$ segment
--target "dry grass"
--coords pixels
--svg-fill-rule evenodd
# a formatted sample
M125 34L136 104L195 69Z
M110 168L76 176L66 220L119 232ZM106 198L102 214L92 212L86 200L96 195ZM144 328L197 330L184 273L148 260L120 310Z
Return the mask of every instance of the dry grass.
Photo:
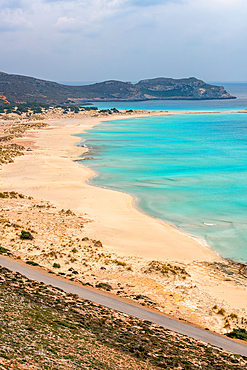
M122 369L186 369L244 369L247 365L247 358L237 355L233 355L197 341L175 333L146 321L136 319L103 307L80 298L75 295L66 293L56 288L32 281L17 273L13 273L6 269L0 267L0 284L1 332L0 363L1 369Z
M30 264L37 264L54 273L82 283L103 289L110 288L111 292L122 297L130 298L140 303L154 308L162 312L169 313L178 318L199 324L203 327L223 333L228 332L235 328L247 328L247 323L245 311L235 309L219 299L210 295L194 283L191 273L197 267L197 263L187 264L157 261L148 261L135 257L124 257L110 253L100 240L88 239L84 226L91 221L82 215L76 215L72 210L60 210L48 202L35 200L22 194L4 191L0 195L0 217L1 247L16 258L20 258ZM239 282L241 286L246 283L245 278L239 273L239 269L231 264L224 263L204 264L200 263L200 268L206 269L206 274L216 274L217 279L225 280L225 276L229 276ZM22 232L30 233L33 238L21 239Z

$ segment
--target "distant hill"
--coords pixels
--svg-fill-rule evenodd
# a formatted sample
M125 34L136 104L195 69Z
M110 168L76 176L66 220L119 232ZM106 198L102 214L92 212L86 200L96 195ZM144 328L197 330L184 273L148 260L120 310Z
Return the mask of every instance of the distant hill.
M90 101L92 102L101 101L133 101L175 99L205 100L206 99L230 99L234 98L221 86L217 86L208 84L203 81L193 77L180 79L164 78L159 78L142 80L135 84L129 82L125 82L112 80L94 84L81 86L71 86L20 75L9 74L0 72L0 106L9 103L19 103L36 102L52 104L65 104L63 103L79 104Z

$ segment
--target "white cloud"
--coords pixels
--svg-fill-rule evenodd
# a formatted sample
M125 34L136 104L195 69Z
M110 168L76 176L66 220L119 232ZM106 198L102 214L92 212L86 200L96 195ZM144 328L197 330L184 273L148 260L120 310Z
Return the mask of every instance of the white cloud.
M245 61L247 56L244 46L247 40L247 25L246 20L247 0L108 0L0 0L0 31L9 31L20 30L12 35L10 31L0 38L0 47L9 51L0 60L0 70L9 65L11 53L15 53L17 48L21 49L20 57L16 59L16 69L23 65L23 71L26 67L27 49L29 54L28 60L32 60L32 74L39 76L46 68L47 77L59 79L59 75L64 73L74 75L85 73L85 79L81 74L79 79L93 80L111 78L135 79L157 75L178 76L195 75L202 78L205 74L213 76L207 79L216 79L215 74L231 74L234 80L238 74L246 75ZM231 67L231 60L240 60L238 69ZM45 66L41 61L45 54L46 60ZM67 75L60 79L69 80Z
M66 16L62 17L60 17L57 21L55 25L55 26L58 30L63 32L70 31L76 31L79 27L78 20L74 18L69 18Z
M75 18L71 17L72 18L65 16L59 18L54 26L54 28L59 31L58 32L66 34L66 33L70 34L71 33L77 34L78 33L84 36L85 37L96 37L100 31L100 27L95 24L91 22L91 23L86 21L79 16Z
M27 20L21 10L18 9L14 11L11 11L7 9L0 12L0 17L1 21L0 26L0 32L13 32L23 30L31 27L31 23Z
M23 5L23 1L21 0L1 0L0 7L2 9L14 9L18 8L20 9Z
M146 7L146 6L150 6L163 5L169 3L175 3L183 1L184 0L129 0L129 3L135 6Z

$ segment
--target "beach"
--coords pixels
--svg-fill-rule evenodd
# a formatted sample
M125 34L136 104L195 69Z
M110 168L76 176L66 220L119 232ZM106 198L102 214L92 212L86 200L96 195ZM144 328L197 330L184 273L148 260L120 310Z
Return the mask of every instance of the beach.
M34 150L29 152L26 156L17 158L14 163L7 166L2 170L1 177L6 189L15 190L39 198L51 201L61 208L68 209L84 214L92 221L87 227L87 233L91 239L100 239L105 246L113 251L126 255L139 256L150 259L155 259L185 261L215 261L219 260L215 253L196 239L187 235L163 222L141 213L133 206L133 198L127 194L119 192L92 186L85 182L95 174L91 170L76 161L80 155L87 149L74 145L80 140L74 136L100 123L102 119L89 118L82 121L65 120L53 121L50 127L37 132L33 132L18 142L23 145L27 141L34 141Z
M50 269L55 258L44 258L41 247L42 241L46 238L45 252L57 250L68 254L58 259L64 274L69 267L78 271L78 278L83 275L91 285L95 279L117 286L117 281L123 285L128 297L132 294L145 294L157 303L158 309L171 313L178 317L182 316L186 319L222 332L238 324L234 315L231 321L228 316L235 311L238 318L243 317L246 326L247 289L245 278L238 274L238 267L229 265L229 269L235 271L234 279L229 278L230 274L223 273L218 266L227 265L225 261L212 250L206 243L195 236L187 235L174 226L140 212L135 206L133 197L127 194L90 185L87 181L96 174L91 170L77 161L79 156L88 150L78 144L80 139L76 136L105 120L126 118L125 114L111 117L47 118L43 120L49 125L41 129L30 129L24 136L17 138L15 142L31 149L15 159L13 163L2 166L1 173L0 192L13 191L32 197L40 202L49 202L49 207L62 211L70 210L77 217L83 220L83 229L68 226L71 238L75 241L86 237L91 242L91 249L97 240L103 245L104 253L112 256L117 261L124 261L109 269L95 260L86 271L79 258L69 263L69 245L59 245L59 227L57 226L55 242L44 233L40 245L31 241L21 247L13 242L12 252L23 259L29 258ZM145 266L151 266L152 261L160 261L167 264L174 265L186 270L186 274L178 273L178 280L171 271L165 276L156 272L153 264L149 275L144 275ZM28 199L21 205L17 207L22 215L18 216L24 223L29 215L32 224L32 216L27 210ZM13 201L9 203L9 210L4 212L14 219L16 211ZM66 229L61 227L61 242L66 239ZM79 252L79 245L87 245L79 242L73 247ZM223 306L225 314L217 314ZM39 220L36 224L37 231L41 226ZM64 217L62 221L66 223L69 218ZM11 246L10 238L5 246Z

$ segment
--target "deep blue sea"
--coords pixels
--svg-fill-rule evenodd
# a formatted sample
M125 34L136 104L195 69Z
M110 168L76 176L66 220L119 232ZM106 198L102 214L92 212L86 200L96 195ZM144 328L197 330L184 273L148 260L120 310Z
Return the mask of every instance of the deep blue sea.
M190 115L178 115L127 119L105 122L80 135L83 144L90 148L90 156L94 159L82 162L97 172L97 176L91 179L92 184L126 192L138 198L137 204L139 208L151 215L176 225L183 230L203 238L215 250L224 257L240 261L247 262L247 114L239 113L196 114ZM119 103L113 102L96 104L101 108L105 108L163 110L235 110L247 108L247 84L221 83L231 94L238 97L234 100L125 102Z

